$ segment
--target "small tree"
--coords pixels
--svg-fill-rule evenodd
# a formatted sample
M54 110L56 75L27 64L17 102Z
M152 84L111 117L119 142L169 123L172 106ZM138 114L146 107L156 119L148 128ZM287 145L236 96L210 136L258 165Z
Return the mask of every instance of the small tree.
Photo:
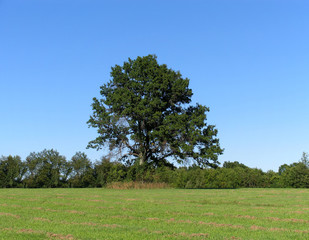
M21 182L26 171L26 169L25 164L20 160L22 159L18 156L13 156L9 155L8 157L3 157L3 155L0 159L0 187L15 187L21 184Z
M85 153L81 152L77 152L72 158L70 162L69 163L72 169L71 177L70 181L74 188L75 187L87 187L91 185L94 181L93 176L93 170L91 162Z
M73 175L79 178L81 178L91 167L91 162L85 153L81 152L76 152L76 154L72 157L71 162L73 173Z
M92 106L93 113L88 122L89 126L97 129L99 137L89 142L88 147L99 149L106 146L118 159L139 161L140 165L147 163L158 165L166 164L169 158L173 158L179 163L191 160L201 166L218 166L218 157L223 151L220 147L215 126L206 124L206 113L210 110L205 106L199 104L192 106L187 105L191 102L192 91L189 87L189 79L183 78L181 74L170 69L165 65L159 65L154 54L143 57L138 57L134 60L130 59L121 66L112 67L111 75L112 79L101 87L101 99L94 98Z
M60 187L61 185L66 179L68 175L68 168L65 156L60 155L57 151L52 149L47 151L46 149L41 152L36 153L32 152L26 159L27 166L29 171L29 175L27 181L27 182L30 187Z

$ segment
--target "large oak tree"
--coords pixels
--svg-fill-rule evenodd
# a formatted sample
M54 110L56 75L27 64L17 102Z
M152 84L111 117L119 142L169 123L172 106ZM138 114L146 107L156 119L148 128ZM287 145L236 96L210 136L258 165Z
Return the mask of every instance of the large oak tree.
M150 55L143 57L138 57L134 60L130 59L121 66L112 67L110 82L101 86L101 99L93 98L93 113L88 122L89 126L97 129L98 137L88 143L88 147L99 149L103 147L108 147L110 153L114 153L114 156L118 156L118 160L130 160L139 161L140 164L151 163L156 165L165 164L173 159L180 163L190 161L203 167L207 166L216 167L218 163L218 157L223 151L220 147L215 126L206 124L206 113L210 110L205 106L198 104L194 106L189 105L192 95L192 91L189 87L189 79L183 77L179 72L168 68L165 64L159 65L155 55Z

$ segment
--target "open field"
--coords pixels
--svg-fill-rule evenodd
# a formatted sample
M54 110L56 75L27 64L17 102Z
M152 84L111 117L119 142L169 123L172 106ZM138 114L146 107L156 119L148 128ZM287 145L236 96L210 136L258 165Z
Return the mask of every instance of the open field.
M174 189L138 190L87 189L0 189L0 239L282 239L309 239L309 189L248 189L226 190L184 190Z

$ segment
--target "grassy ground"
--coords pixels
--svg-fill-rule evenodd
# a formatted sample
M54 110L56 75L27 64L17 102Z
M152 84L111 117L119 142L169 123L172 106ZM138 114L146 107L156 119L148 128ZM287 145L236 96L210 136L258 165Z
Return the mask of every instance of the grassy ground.
M0 239L156 239L290 239L309 239L309 189L249 189L227 190L179 190L175 189L141 190L87 189L0 189Z

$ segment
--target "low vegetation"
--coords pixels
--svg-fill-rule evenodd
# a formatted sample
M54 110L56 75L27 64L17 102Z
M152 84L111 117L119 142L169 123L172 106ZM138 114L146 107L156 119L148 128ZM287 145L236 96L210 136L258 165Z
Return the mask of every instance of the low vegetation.
M196 165L188 167L176 167L171 164L157 165L146 164L140 165L137 161L133 164L117 162L112 162L105 158L100 161L94 163L87 158L86 154L79 152L74 155L70 161L54 150L43 150L42 152L32 153L23 162L19 156L10 156L0 158L0 187L5 188L11 188L15 187L26 188L72 188L99 187L122 188L155 188L159 186L164 187L193 189L191 188L214 188L218 189L231 188L284 188L288 187L299 188L309 188L309 171L308 156L305 152L300 161L289 165L285 163L279 167L278 172L270 171L265 172L260 169L252 168L238 162L224 162L222 167L210 168L202 168Z
M309 190L305 189L230 189L220 190L208 189L204 190L182 189L154 189L124 190L93 188L87 189L0 189L0 233L1 239L99 239L255 239L309 239L308 225L309 221Z

